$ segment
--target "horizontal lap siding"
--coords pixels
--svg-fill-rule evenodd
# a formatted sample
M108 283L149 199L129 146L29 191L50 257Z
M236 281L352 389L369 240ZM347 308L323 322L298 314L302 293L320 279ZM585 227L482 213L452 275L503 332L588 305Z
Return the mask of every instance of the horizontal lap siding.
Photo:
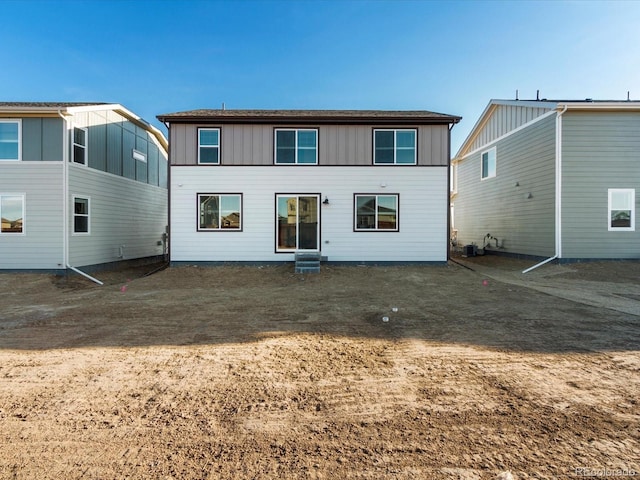
M0 269L58 269L63 267L63 195L62 162L44 164L40 162L12 162L12 164L0 164L0 194L25 194L25 214L24 223L25 235L0 235Z
M485 149L480 150L458 163L457 194L454 200L454 226L458 231L458 241L462 244L475 243L482 248L486 234L498 238L504 247L498 251L539 256L552 256L555 249L555 116L550 116L496 143L496 177L481 181L481 154Z
M171 173L171 261L289 261L293 255L275 253L275 193L321 194L321 200L328 197L330 204L320 206L322 254L328 256L330 261L446 261L447 254L447 168L407 168L387 167L373 168L351 167L322 168L310 166L244 167L173 167ZM243 232L197 232L198 215L196 193L243 193ZM400 194L399 232L353 232L354 193Z
M156 245L161 239L167 223L167 189L153 186L79 166L70 165L69 171L70 237L70 263L74 266L101 264L120 260L120 247L124 245L124 259L148 257L162 254L162 246ZM73 203L72 199L74 195L90 198L90 235L73 235Z
M563 258L640 258L640 225L638 217L640 210L640 114L636 112L623 113L603 112L590 113L584 112L567 112L563 117L562 155L563 169L562 192L562 224ZM636 232L608 231L608 192L610 188L636 188Z
M206 125L172 124L170 135L171 160L173 165L197 165L197 128L221 128L221 152L223 165L274 165L274 130L277 125ZM357 125L323 125L318 127L319 132L318 145L319 164L332 166L339 165L360 166L373 165L373 133L374 127ZM418 161L420 165L439 166L448 164L448 137L449 131L447 125L418 126ZM374 128L413 128L411 127L395 127L391 125ZM317 128L312 126L305 126L299 128Z

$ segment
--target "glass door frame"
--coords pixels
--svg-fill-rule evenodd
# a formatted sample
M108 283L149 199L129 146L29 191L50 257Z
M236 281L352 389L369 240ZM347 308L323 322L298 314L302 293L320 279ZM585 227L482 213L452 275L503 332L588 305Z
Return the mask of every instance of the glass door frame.
M275 232L274 238L275 246L275 253L294 253L297 251L320 251L321 230L321 193L275 193L275 216L274 220ZM299 249L300 234L299 229L300 220L299 199L302 197L312 197L316 198L316 213L317 219L316 226L316 242L317 248L311 249ZM296 233L295 237L296 245L294 248L279 248L279 236L280 230L279 225L278 206L280 198L296 198L296 219L295 223L296 227Z

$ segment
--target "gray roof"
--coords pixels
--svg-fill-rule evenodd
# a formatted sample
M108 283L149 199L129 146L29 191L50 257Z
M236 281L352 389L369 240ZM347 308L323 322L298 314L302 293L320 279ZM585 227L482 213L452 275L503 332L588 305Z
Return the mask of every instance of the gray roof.
M107 105L110 103L100 102L0 102L0 107L25 108L60 108L75 107L97 105Z
M156 117L161 121L184 123L203 121L213 121L223 123L361 123L458 123L462 117L427 111L383 110L237 110L215 109L199 109L194 110L163 114Z

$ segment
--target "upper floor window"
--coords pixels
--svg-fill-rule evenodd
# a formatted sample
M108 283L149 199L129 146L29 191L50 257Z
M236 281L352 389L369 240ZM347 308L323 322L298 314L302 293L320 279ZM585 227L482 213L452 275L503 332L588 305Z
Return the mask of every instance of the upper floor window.
M635 189L608 189L608 231L635 231Z
M198 131L198 164L220 164L220 128L200 128Z
M87 135L88 133L86 128L74 127L73 132L73 162L79 164L86 165L87 159Z
M482 153L481 156L481 179L491 178L496 176L496 148L494 147L489 150Z
M416 129L376 129L374 132L374 164L404 164L409 165L416 164Z
M25 203L24 199L24 195L6 194L0 194L0 216L1 220L0 235L9 234L20 234L24 233L24 207Z
M237 231L242 229L241 215L242 213L242 194L198 194L199 220L198 227L198 231L236 230Z
M317 129L275 129L275 164L318 164L318 149L317 145L318 133Z
M20 130L21 122L18 120L0 120L0 160L9 160L16 161L20 160Z
M398 210L399 198L398 194L381 195L355 194L355 231L398 231Z

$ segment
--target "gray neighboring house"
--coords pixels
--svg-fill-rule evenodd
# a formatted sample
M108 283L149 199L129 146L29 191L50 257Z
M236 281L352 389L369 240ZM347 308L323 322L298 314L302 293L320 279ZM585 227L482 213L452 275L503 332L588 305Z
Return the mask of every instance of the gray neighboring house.
M640 186L640 101L597 101L588 99L581 101L543 100L539 101L491 100L452 162L453 186L451 200L453 235L458 246L474 244L489 251L565 261L596 259L640 259L640 232L636 225L637 190Z
M169 127L170 149L170 202L171 264L231 262L284 262L293 260L296 252L319 252L331 262L349 262L444 263L448 257L448 215L450 156L450 130L461 118L427 111L304 110L223 110L179 111L157 116Z
M90 269L119 261L163 256L168 210L167 177L168 173L167 140L160 131L120 105L101 103L50 103L2 102L0 106L0 214L2 221L0 232L0 270L61 271L81 267Z

